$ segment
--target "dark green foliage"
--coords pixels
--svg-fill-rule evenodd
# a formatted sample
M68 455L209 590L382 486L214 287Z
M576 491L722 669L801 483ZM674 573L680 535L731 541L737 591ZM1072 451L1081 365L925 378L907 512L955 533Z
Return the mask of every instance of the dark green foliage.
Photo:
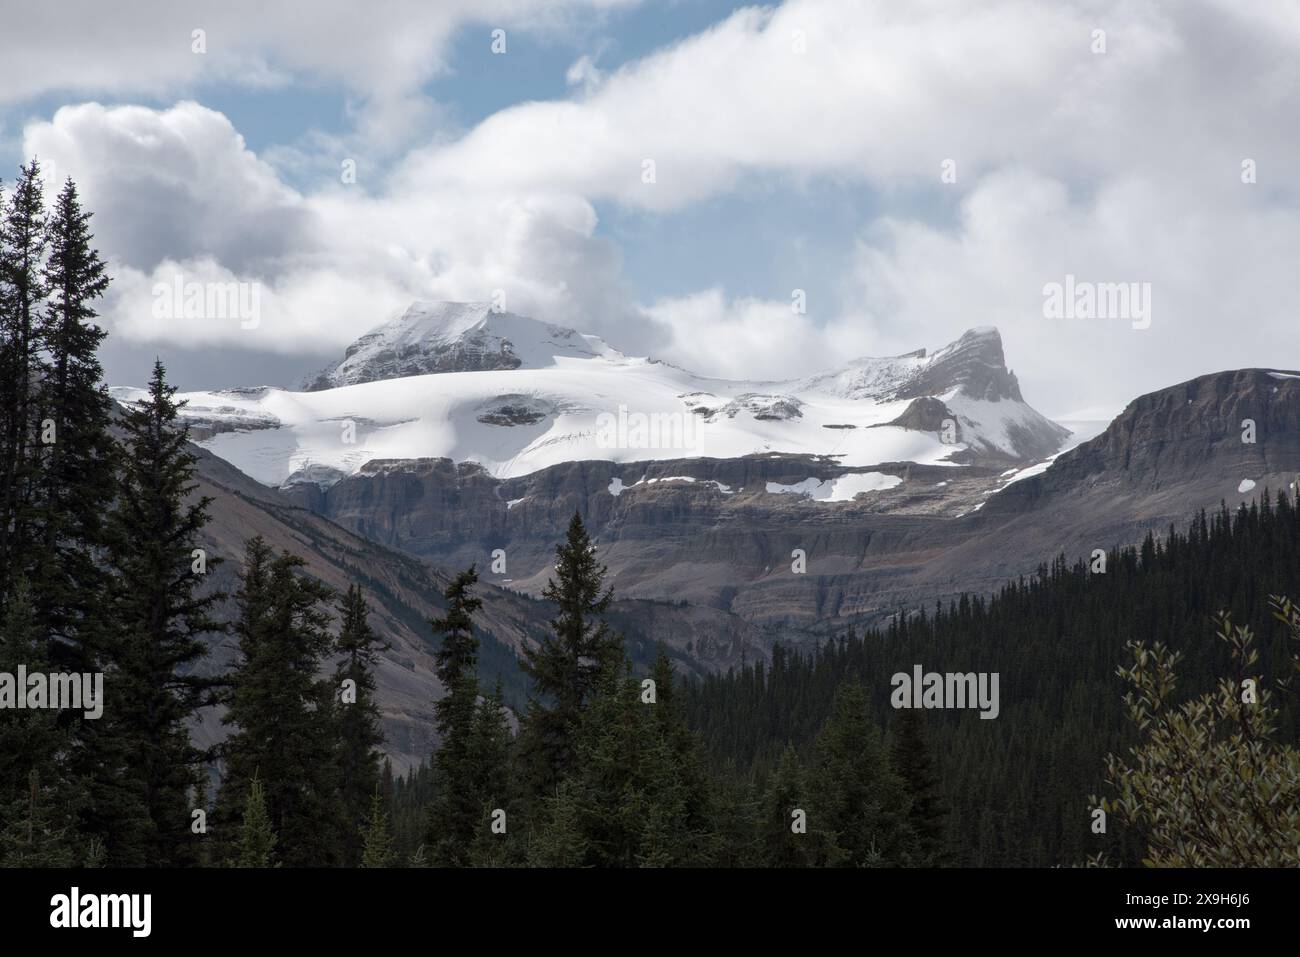
M0 866L12 867L67 866L74 864L77 814L81 804L80 789L68 771L67 758L73 742L67 721L60 721L56 711L35 710L5 711L0 722ZM15 674L20 664L35 672L46 668L45 643L37 626L25 583L20 581L0 621L0 673Z
M352 584L339 607L341 625L334 651L342 657L334 673L334 687L343 689L338 710L339 784L345 827L344 863L348 866L358 866L362 856L362 828L371 817L380 773L380 746L384 738L379 726L379 710L375 697L374 669L379 652L389 647L376 637L367 620L368 606L360 589Z
M817 823L835 832L835 843L844 850L843 866L898 866L910 862L914 855L914 837L908 824L909 804L902 781L889 766L878 727L874 724L862 686L853 681L844 683L836 690L829 718L813 744L811 770L807 777L812 789L807 800Z
M924 731L924 712L912 709L897 710L891 729L893 738L890 754L890 766L901 779L908 804L907 820L915 841L909 863L918 866L940 866L949 862L949 839L946 825L948 810Z
M363 847L359 865L366 868L379 868L392 867L394 860L393 844L385 802L378 786L372 796L369 818L362 831Z
M1252 630L1234 624L1227 614L1218 617L1218 635L1230 651L1232 668L1216 689L1176 705L1172 700L1180 657L1161 644L1130 643L1133 665L1119 670L1131 688L1123 701L1140 738L1128 755L1107 757L1107 782L1115 796L1094 803L1140 834L1147 847L1142 862L1151 867L1210 868L1289 867L1300 865L1300 749L1277 740L1273 693L1257 670L1259 659ZM1289 599L1274 599L1276 614L1300 640L1300 614ZM1300 670L1300 657L1293 657L1293 670Z
M238 728L222 747L226 770L216 815L218 826L226 829L246 800L254 774L263 775L268 816L278 840L279 858L286 866L326 866L341 862L345 822L338 788L336 707L332 682L318 678L323 659L332 649L328 612L321 607L332 599L332 590L303 573L303 559L286 552L275 558L260 537L249 541L238 597L240 614L235 626L241 657L231 676L226 722Z
M845 859L845 851L836 844L836 836L826 815L814 812L812 805L813 793L801 768L795 749L787 744L763 794L758 816L758 837L759 859L764 866L786 868L837 865Z
M110 860L121 865L129 861L175 867L196 862L197 844L189 829L193 785L205 756L191 745L187 724L212 694L213 683L195 675L192 668L207 653L203 636L224 630L212 616L213 605L225 596L204 587L206 572L221 562L198 549L199 533L208 521L208 498L193 499L195 457L187 450L188 428L180 417L161 363L156 363L147 399L126 410L122 417L123 443L117 504L108 521L111 630L104 645L104 662L109 668L107 719L121 763L117 792L131 791L147 816L140 846L125 847L120 840L120 821L105 829L118 832L104 835Z
M235 867L254 868L266 868L275 866L275 850L277 841L268 812L264 788L258 774L255 770L244 801L237 853L233 863Z
M546 832L535 853L535 863L550 864L575 855L582 865L603 867L678 866L702 863L709 846L707 794L693 740L671 708L672 675L661 669L652 701L647 688L624 668L608 667L583 714L571 770L548 803Z
M434 632L441 635L441 642L435 654L436 672L446 694L433 705L440 741L434 760L438 773L438 797L431 807L427 840L432 862L438 865L463 865L467 863L481 809L481 797L476 786L475 757L472 752L478 689L476 670L478 642L473 633L472 614L481 607L481 600L470 592L478 580L475 567L471 567L456 576L443 593L449 607L445 617L431 621Z
M43 189L38 163L34 159L23 168L0 213L0 418L0 546L0 600L7 599L19 577L32 582L31 570L42 564L45 541L36 516L39 472L41 422L38 414L38 394L47 366L39 334L41 313L48 291L43 265L48 239ZM39 616L46 612L40 584L30 584L32 603Z
M34 397L40 440L35 450L34 516L40 528L39 547L29 555L37 612L56 634L78 645L93 645L102 610L98 600L104 589L104 570L93 549L103 542L102 518L113 495L114 448L108 432L111 405L96 352L105 332L94 324L96 303L110 283L99 255L90 244L89 214L81 209L75 185L69 179L60 192L47 226L48 254L40 284L50 295L37 321L36 336L42 348L41 375ZM83 648L83 661L94 656Z
M1002 710L997 720L980 720L973 711L932 710L923 715L940 799L950 808L945 833L952 836L950 862L970 867L1072 864L1104 851L1115 863L1137 865L1147 848L1132 830L1113 826L1107 835L1093 835L1085 797L1100 790L1106 753L1120 753L1134 741L1115 670L1130 640L1158 642L1183 653L1178 680L1192 692L1209 691L1231 664L1222 642L1215 638L1214 615L1225 608L1239 621L1268 622L1268 595L1300 592L1300 518L1288 497L1264 494L1257 504L1197 517L1185 532L1148 537L1141 547L1111 551L1104 574L1092 574L1083 561L1070 566L1060 558L1031 579L1008 583L993 599L965 597L931 613L902 614L883 628L837 638L810 652L777 649L769 665L761 662L690 684L686 701L691 724L700 730L714 768L733 763L744 772L772 767L787 740L804 754L828 716L835 689L848 680L862 683L874 722L885 727L899 716L889 703L891 676L921 662L927 670L1000 672ZM1266 676L1290 673L1289 644L1285 630L1278 626L1260 635L1261 667ZM1278 739L1294 743L1300 723L1294 700L1279 701Z
M542 597L555 603L559 611L550 624L552 633L524 651L521 667L532 680L535 696L530 702L522 730L523 750L532 789L537 794L547 794L571 767L574 757L574 743L584 708L590 700L602 673L623 661L622 639L610 630L603 617L613 596L605 582L606 568L597 561L596 548L587 533L579 514L575 512L567 531L566 541L556 548L555 578L549 580Z

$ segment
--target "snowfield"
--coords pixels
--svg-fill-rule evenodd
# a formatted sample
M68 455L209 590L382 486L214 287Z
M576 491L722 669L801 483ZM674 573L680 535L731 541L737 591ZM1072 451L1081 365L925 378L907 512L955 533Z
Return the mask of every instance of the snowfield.
M205 427L201 444L260 482L276 486L298 481L329 485L373 460L441 457L478 463L498 478L515 477L563 462L585 460L624 462L699 457L733 458L754 453L800 453L833 456L841 466L861 467L893 462L951 464L950 457L968 446L1014 454L1009 428L1043 418L1023 401L973 399L952 388L939 396L961 421L963 442L945 444L938 433L886 425L907 411L911 400L890 396L932 362L921 354L885 359L857 359L838 370L789 382L732 381L707 378L652 359L628 357L597 340L516 316L496 327L490 314L475 324L460 310L449 313L456 328L435 324L423 334L438 345L440 363L455 335L471 335L521 359L519 367L411 375L312 391L264 388L183 393L184 416ZM392 363L395 341L413 355L412 330L383 328L364 337L348 351L346 371L362 377L371 354L380 369ZM851 478L874 481L845 475L824 495L853 497ZM399 316L398 324L431 323L427 308ZM121 387L112 390L118 401L129 402L144 395L141 389Z

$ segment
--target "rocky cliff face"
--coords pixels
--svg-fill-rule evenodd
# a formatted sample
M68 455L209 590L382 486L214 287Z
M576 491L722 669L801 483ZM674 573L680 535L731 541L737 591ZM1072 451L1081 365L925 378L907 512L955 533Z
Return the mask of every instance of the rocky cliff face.
M980 327L966 332L957 340L932 357L930 361L896 391L897 398L912 398L943 393L955 388L972 399L997 402L1002 400L1023 401L1017 379L1006 367L1002 340L996 327Z
M233 595L246 540L260 534L275 550L287 549L305 558L308 573L340 592L353 582L361 586L371 607L370 625L391 647L381 654L376 673L386 750L399 774L429 757L436 742L432 704L442 693L433 665L434 639L427 621L446 611L441 595L449 575L415 556L386 548L298 505L282 493L254 482L217 457L195 447L199 457L196 494L211 496L211 521L203 532L203 545L210 557L224 560L209 567L212 586ZM624 633L633 659L645 663L662 641L680 669L691 674L766 657L774 637L724 610L685 607L674 603L618 601L611 610L612 618ZM489 682L501 674L509 703L521 705L526 685L517 664L518 650L547 632L554 606L495 584L485 575L479 591L484 604L475 621L480 644L480 671ZM217 636L201 666L202 674L215 675L226 671L236 660L238 646L233 635ZM213 744L228 734L217 709L207 709L194 733L199 744ZM218 618L232 621L237 609L229 599L218 612Z
M865 474L820 456L770 455L641 463L573 462L502 481L475 466L440 460L374 463L317 495L311 505L349 528L447 567L488 563L492 549L504 549L507 570L492 580L534 594L544 582L554 546L574 510L584 514L622 597L691 603L730 613L757 624L799 635L834 621L878 615L970 591L987 592L1062 553L1072 557L1131 542L1224 501L1233 506L1264 489L1285 487L1300 470L1300 375L1247 370L1203 377L1138 399L1099 437L1063 455L1041 474L1006 485L1009 476L991 468L884 464ZM791 569L796 548L807 556L806 573ZM1243 441L1245 419L1254 420L1254 443ZM1010 388L1008 381L993 375L985 388Z

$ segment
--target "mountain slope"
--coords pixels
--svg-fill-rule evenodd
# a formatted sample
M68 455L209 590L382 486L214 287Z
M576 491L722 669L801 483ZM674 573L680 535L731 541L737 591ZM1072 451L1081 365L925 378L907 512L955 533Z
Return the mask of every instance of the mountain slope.
M509 574L493 578L512 588L537 594L548 572L551 544L575 509L584 514L621 597L688 602L718 609L766 627L805 630L844 620L876 618L967 592L989 592L1063 553L1071 558L1133 542L1224 501L1233 506L1268 488L1286 488L1300 471L1300 375L1244 369L1203 377L1136 399L1102 434L1048 461L1022 470L892 462L864 471L825 457L769 453L730 459L698 458L627 463L592 461L565 463L504 480L475 465L438 459L404 462L376 461L327 489L298 486L293 497L359 533L451 567L482 558L498 547L509 555ZM1242 442L1245 418L1255 421L1255 443ZM791 568L796 548L807 557L803 574Z
M371 607L370 624L391 647L381 654L376 674L385 745L398 773L428 758L436 741L432 704L443 693L433 666L434 639L427 620L446 611L441 595L450 577L413 556L376 544L291 501L281 492L257 483L209 452L194 447L198 459L196 495L211 496L211 521L202 534L202 544L210 556L224 559L209 572L212 586L233 595L246 539L259 534L276 550L287 549L305 558L308 573L340 592L353 582L361 586ZM766 658L772 638L726 611L633 601L615 601L611 616L624 632L633 658L644 664L661 641L685 671L728 667L740 661ZM474 623L480 642L480 673L488 683L501 675L509 704L522 706L528 689L517 662L518 650L547 631L554 606L483 580L478 591L484 604ZM218 636L200 667L203 674L216 675L228 670L238 652L234 636ZM226 733L216 709L208 709L194 736L204 746L222 739ZM233 600L226 601L217 616L232 621L236 611ZM485 569L487 555L475 557Z

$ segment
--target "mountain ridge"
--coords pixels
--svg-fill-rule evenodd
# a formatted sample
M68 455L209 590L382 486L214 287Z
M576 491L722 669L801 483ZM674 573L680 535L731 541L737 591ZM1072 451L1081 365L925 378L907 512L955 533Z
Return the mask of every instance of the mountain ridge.
M975 328L932 354L922 350L884 359L861 357L835 369L791 380L727 380L708 377L650 358L628 357L594 336L493 310L487 303L416 303L392 321L356 340L341 361L315 381L339 386L297 393L268 387L181 394L196 440L266 485L286 486L305 482L325 487L359 471L368 461L437 458L476 462L498 477L511 478L564 462L666 460L688 457L733 458L765 453L833 456L845 465L867 468L886 462L1025 465L1055 453L1069 433L1025 403L1014 375L1006 368L1000 334L992 327ZM138 389L113 390L123 401L138 397Z

